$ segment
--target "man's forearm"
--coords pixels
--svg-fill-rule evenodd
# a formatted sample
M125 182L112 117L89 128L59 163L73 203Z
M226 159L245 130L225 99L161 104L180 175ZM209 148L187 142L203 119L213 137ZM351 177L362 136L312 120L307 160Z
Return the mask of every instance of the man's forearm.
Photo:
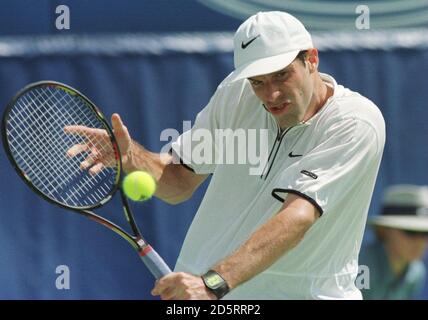
M253 233L248 240L231 255L213 267L226 281L231 289L248 280L265 270L287 252L296 246L301 240L306 232L314 222L318 216L318 212L309 203L307 207L309 211L303 209L292 205L282 210Z

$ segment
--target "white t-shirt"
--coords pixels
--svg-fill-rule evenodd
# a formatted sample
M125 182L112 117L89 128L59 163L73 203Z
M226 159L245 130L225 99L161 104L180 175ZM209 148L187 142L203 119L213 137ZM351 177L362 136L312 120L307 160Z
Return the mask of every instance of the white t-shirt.
M222 81L208 105L198 114L193 128L182 134L172 146L175 155L180 157L185 164L199 174L212 173L212 178L202 202L187 234L175 270L198 274L202 274L243 244L253 232L279 211L288 193L298 194L313 203L322 215L307 232L299 244L280 258L269 268L229 292L223 299L361 299L361 294L354 284L358 266L358 257L370 202L385 143L385 124L380 111L370 100L340 85L330 76L321 73L322 80L335 89L334 93L316 115L306 122L290 128L281 133L273 116L265 110L247 80L232 82ZM217 141L201 152L201 138L210 132L214 138L217 129L226 129L265 132L268 136L265 146L269 156L263 172L257 175L249 173L254 164L246 163L223 164L205 163L196 155L211 153L218 157L230 144L231 139L222 145ZM256 144L258 149L263 149L262 138L242 144L235 150L235 157L245 151L245 147Z

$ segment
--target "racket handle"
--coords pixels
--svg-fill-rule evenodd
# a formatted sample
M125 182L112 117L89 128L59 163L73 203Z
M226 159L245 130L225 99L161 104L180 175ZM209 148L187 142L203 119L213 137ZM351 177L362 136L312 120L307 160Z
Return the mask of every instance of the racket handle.
M157 280L166 275L172 272L171 270L165 262L160 256L152 247L148 246L139 252L140 256L140 257L146 266L156 279Z

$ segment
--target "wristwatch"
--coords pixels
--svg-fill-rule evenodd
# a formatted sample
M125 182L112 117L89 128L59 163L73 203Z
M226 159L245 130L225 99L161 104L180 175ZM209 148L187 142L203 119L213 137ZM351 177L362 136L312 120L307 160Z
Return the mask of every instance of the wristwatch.
M210 270L201 276L206 287L219 299L220 299L230 291L229 287L227 283L217 272L213 270Z

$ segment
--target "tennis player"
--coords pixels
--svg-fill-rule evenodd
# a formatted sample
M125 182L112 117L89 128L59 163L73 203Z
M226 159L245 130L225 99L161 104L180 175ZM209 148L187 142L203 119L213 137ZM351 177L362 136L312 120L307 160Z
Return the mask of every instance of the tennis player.
M332 76L318 72L319 57L310 35L300 21L285 12L260 12L246 20L238 29L234 38L234 55L235 69L219 86L208 104L197 116L194 126L175 141L170 154L154 154L134 142L117 114L112 117L113 127L122 151L125 170L130 171L141 169L150 171L158 181L157 196L170 203L185 202L208 176L213 175L208 189L184 241L174 272L158 280L151 294L168 299L362 299L361 293L354 284L358 269L358 258L369 206L385 143L385 127L383 117L375 104L365 97L338 84ZM263 172L258 175L250 174L250 164L237 164L203 163L194 160L192 138L200 129L207 130L214 136L217 129L246 130L265 130L268 134L268 153ZM82 167L102 169L102 158L90 157ZM214 153L220 154L219 144L213 143ZM251 142L260 148L260 140Z

